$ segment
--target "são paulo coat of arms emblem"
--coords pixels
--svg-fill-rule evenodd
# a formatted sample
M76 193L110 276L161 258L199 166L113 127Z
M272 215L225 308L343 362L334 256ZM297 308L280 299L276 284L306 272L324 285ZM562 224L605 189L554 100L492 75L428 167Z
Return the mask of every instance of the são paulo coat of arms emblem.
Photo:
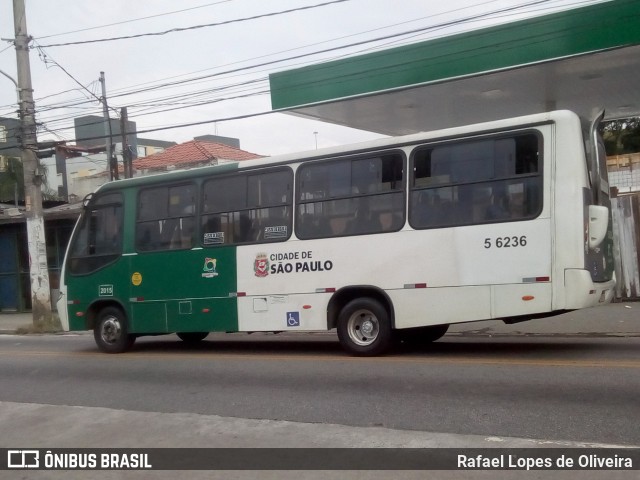
M260 277L266 277L269 272L269 261L266 253L260 253L256 255L254 263L254 270L255 276Z

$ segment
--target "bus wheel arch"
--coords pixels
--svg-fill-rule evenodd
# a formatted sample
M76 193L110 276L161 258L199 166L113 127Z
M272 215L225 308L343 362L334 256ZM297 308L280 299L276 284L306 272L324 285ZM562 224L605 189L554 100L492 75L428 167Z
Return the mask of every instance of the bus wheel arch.
M136 337L129 333L128 319L123 309L119 307L116 302L105 304L95 315L95 320L92 322L95 342L101 351L107 353L120 353L124 352L130 348L134 342Z
M391 345L393 330L393 305L386 293L379 288L366 286L347 287L337 292L331 300L328 307L328 328L337 328L338 337L343 348L351 354L359 356L371 356L384 353Z
M367 285L352 286L344 287L335 292L329 302L327 309L327 329L337 328L339 314L346 305L351 301L357 298L367 297L378 301L386 310L390 320L393 329L395 326L395 314L392 302L386 292L378 287Z
M120 309L122 312L126 312L124 306L118 301L114 299L102 299L94 302L88 307L85 313L85 325L87 330L92 330L94 329L99 315L102 310L108 307L112 307Z

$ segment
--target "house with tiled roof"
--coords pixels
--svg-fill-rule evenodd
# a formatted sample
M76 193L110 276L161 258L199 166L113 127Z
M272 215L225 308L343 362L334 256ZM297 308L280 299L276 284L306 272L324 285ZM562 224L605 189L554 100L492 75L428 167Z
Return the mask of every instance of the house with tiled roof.
M161 152L142 158L137 159L133 161L134 175L147 174L179 169L185 169L216 164L262 158L262 156L222 143L204 140L195 139L188 142L172 146Z
M133 160L133 176L150 175L176 170L180 170L224 163L262 158L262 156L243 150L238 147L215 141L200 139L200 137L188 142L174 145L160 152ZM98 154L103 156L99 162L104 168L100 171L87 175L69 176L69 193L81 198L109 181L109 173L106 169L106 157L102 154ZM124 178L124 170L121 157L118 156L120 178Z

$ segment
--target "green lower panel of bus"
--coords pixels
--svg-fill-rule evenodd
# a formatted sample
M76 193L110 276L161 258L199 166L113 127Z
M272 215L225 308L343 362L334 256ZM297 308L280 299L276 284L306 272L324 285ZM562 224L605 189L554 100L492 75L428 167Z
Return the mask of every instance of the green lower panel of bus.
M236 254L236 247L222 247L214 250L202 249L142 253L122 257L88 276L67 275L69 299L75 302L69 308L70 330L87 330L86 311L93 306L120 305L126 314L130 333L148 334L173 332L234 331L238 329Z
M130 308L130 328L132 332L137 333L193 332L219 331L220 332L237 331L238 326L237 311L237 302L235 298L210 298L206 299L189 299L138 303L132 304Z

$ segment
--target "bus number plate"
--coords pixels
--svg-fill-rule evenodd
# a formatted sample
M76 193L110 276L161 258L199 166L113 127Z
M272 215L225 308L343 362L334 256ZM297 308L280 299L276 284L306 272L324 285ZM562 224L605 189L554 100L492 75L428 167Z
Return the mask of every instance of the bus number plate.
M113 285L100 285L99 288L99 296L113 296Z

